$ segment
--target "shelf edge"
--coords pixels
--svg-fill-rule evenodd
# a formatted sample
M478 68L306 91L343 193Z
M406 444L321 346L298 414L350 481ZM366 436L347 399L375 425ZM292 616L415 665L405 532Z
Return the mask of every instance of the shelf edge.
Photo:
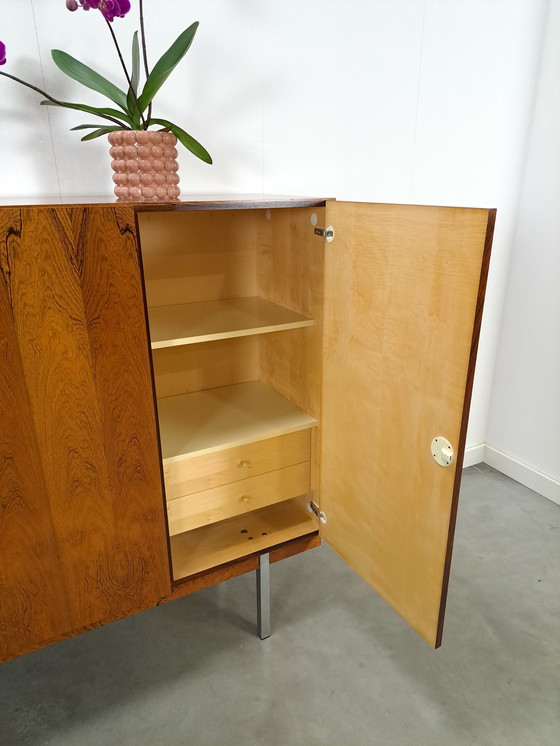
M303 321L289 322L284 324L232 331L228 332L219 332L191 337L179 338L168 340L164 340L150 343L152 350L215 341L251 336L308 327L314 325L314 320L310 319Z

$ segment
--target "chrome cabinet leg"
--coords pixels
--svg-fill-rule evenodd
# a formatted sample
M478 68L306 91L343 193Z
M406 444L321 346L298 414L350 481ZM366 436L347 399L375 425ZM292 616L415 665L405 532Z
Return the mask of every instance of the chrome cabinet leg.
M259 566L256 572L257 606L257 631L258 635L261 640L268 638L270 635L270 593L269 554L266 553L259 556Z

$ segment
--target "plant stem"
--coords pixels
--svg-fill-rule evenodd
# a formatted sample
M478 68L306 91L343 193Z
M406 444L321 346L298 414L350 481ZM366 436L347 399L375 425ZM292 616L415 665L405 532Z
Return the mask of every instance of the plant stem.
M139 114L145 129L146 122L139 106L137 97L132 85L132 82L127 69L115 34L111 23L106 19L105 19L115 45L117 52L120 61L127 81Z
M64 108L69 108L77 111L81 111L81 109L67 103L56 99L43 90L21 79L6 72L0 71L0 75L13 80L39 93L52 102ZM93 115L113 122L123 128L123 122L109 115L95 112L92 112Z
M144 22L143 0L139 0L139 13L141 36L141 40L143 57L145 74L147 79L149 75L149 69L147 55L147 51ZM147 129L152 116L152 102L150 102L148 107L147 116L147 121L145 124L145 129Z

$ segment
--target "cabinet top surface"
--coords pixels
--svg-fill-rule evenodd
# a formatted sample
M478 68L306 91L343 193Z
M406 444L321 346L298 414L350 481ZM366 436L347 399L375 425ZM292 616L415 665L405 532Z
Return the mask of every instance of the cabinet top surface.
M270 208L308 206L317 206L324 205L327 198L323 197L309 197L257 194L185 194L181 200L157 201L150 200L144 201L132 201L116 199L110 195L90 196L67 196L35 197L31 196L11 197L0 197L0 207L48 206L111 205L135 207L142 211L149 210L225 209Z

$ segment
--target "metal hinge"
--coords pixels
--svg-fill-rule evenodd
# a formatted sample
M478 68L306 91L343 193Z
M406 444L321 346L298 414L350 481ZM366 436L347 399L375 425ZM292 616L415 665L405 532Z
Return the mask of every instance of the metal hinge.
M319 506L312 500L308 503L307 508L309 512L313 512L319 519L323 524L327 524L327 517L325 513L319 509Z
M331 243L334 239L334 228L331 226L329 226L325 229L315 227L314 230L315 235L317 235L326 238L327 242Z

